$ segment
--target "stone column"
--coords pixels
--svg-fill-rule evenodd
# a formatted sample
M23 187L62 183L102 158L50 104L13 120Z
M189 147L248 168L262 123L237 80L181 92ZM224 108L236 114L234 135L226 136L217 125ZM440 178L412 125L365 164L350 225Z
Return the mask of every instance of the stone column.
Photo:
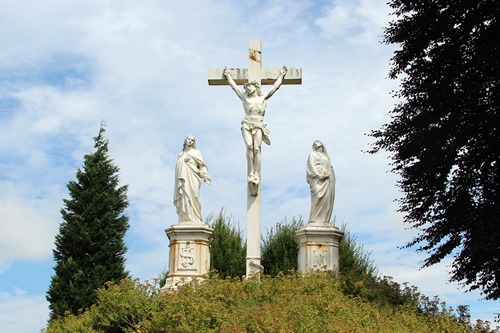
M175 290L181 285L189 282L196 278L199 281L203 281L204 276L209 272L210 264L210 257L209 246L213 236L213 230L203 223L182 223L173 226L165 230L170 241L169 260L169 271L165 285L160 289L163 291Z
M308 223L306 226L296 231L296 240L299 245L298 265L298 269L304 273L311 271L334 271L338 272L339 264L339 245L344 232L329 224L322 224Z

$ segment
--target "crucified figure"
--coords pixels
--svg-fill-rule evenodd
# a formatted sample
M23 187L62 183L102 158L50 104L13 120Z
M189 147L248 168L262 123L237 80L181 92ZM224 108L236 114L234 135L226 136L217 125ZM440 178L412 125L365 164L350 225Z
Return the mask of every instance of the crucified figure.
M223 74L227 79L229 84L239 98L242 100L245 113L245 118L241 121L242 126L241 129L246 148L246 154L248 165L248 182L256 185L260 183L261 151L260 152L262 140L270 146L270 133L267 127L263 122L266 109L267 100L279 89L287 72L287 68L283 66L277 79L274 84L268 92L263 94L260 89L260 84L255 81L249 82L244 85L244 92L239 88L231 76L227 68L224 69Z

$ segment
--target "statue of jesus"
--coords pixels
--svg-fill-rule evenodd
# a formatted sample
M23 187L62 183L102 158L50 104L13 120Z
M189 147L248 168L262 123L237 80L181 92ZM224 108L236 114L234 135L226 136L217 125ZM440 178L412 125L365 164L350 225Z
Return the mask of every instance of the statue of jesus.
M228 69L226 67L223 73L227 79L229 84L239 98L242 100L245 113L245 118L241 121L242 126L241 129L244 141L247 149L246 154L248 165L248 182L255 185L259 184L260 180L261 154L260 150L262 141L270 146L270 132L267 127L263 122L266 109L267 100L279 89L287 72L287 68L283 65L279 76L274 84L265 95L261 91L259 83L255 81L249 82L244 85L244 92L239 88L231 76Z

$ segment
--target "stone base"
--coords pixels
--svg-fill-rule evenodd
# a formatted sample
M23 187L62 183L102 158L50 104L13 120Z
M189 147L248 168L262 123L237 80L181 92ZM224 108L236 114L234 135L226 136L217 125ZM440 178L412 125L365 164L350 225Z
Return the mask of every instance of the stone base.
M311 271L334 271L338 272L339 264L339 244L344 232L329 224L321 224L309 223L304 227L296 231L296 240L299 245L298 265L298 269L304 273Z
M257 278L258 280L264 273L264 268L261 264L261 258L259 257L246 257L246 272L245 279Z
M210 256L209 247L213 234L213 230L203 223L182 223L173 226L165 230L170 241L169 260L169 272L167 276L166 283L161 289L161 291L169 291L177 289L181 285L187 283L195 279L202 281L204 276L209 272L210 264Z

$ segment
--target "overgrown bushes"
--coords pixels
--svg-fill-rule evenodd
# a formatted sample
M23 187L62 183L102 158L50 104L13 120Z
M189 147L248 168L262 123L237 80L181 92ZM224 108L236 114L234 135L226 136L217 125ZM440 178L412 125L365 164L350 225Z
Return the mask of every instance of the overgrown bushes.
M440 309L432 315L421 312L418 308L407 304L396 306L381 306L361 296L355 297L345 295L342 289L342 280L330 274L313 274L304 278L300 273L292 272L288 274L279 274L275 277L262 277L260 282L236 278L219 279L217 274L208 278L200 285L195 284L185 285L176 292L159 294L157 285L124 279L120 284L110 285L98 291L98 303L79 316L71 315L53 320L47 333L70 332L265 332L424 332L448 332L453 333L468 332L489 332L483 322L480 326L473 326L456 318L446 309Z
M246 249L240 229L222 210L217 216L209 216L208 223L214 230L214 240L212 244L212 267L216 267L200 286L196 282L184 286L175 292L160 294L159 287L161 282L157 278L153 283L125 280L117 284L108 284L97 292L97 303L80 315L67 314L52 321L47 332L275 332L456 332L479 333L500 332L491 330L488 322L470 323L470 315L466 306L459 306L456 314L436 297L431 299L421 294L416 287L396 283L389 277L380 277L369 255L343 225L344 236L340 245L340 265L338 277L331 272L312 274L305 277L290 266L296 265L298 249L295 243L295 232L302 224L302 220L283 221L269 231L263 241L262 260L266 268L266 275L259 280L243 280Z

